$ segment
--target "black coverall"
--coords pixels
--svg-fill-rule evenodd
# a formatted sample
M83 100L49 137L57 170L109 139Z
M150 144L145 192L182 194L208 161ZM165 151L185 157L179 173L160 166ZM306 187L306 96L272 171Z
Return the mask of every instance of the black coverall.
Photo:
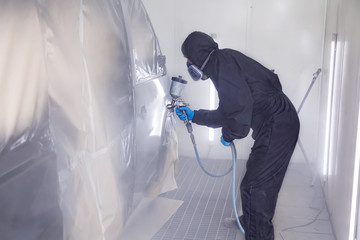
M209 36L200 32L193 32L187 37L182 46L182 52L195 66L201 66L211 51L215 49L203 71L212 81L218 93L219 105L216 110L201 110L195 111L192 121L197 124L215 128L222 127L222 134L225 141L229 142L246 137L252 127L254 143L247 164L247 170L241 184L241 194L243 215L240 219L245 230L246 240L274 240L274 232L272 223L278 195L291 157L297 142L300 124L297 113L293 105L286 95L282 92L282 88L277 75L256 61L235 50L229 49L218 49L218 44Z

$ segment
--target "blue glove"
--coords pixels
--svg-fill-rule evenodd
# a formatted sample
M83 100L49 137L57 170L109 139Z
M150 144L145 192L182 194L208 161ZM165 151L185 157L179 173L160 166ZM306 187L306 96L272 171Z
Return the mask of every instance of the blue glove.
M220 141L221 139L221 143L225 146L230 146L231 142L228 142L224 140L223 136L221 136Z
M176 113L180 119L180 120L184 121L186 120L186 116L184 115L183 111L185 111L185 113L187 116L189 121L191 121L192 120L194 115L194 111L193 111L188 107L178 107L180 108L175 108L176 112Z

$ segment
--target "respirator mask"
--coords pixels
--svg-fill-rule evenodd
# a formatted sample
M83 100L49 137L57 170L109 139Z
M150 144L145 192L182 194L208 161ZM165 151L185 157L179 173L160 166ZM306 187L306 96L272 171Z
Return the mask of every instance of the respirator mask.
M186 62L188 71L189 74L194 81L197 81L201 79L204 80L208 79L209 77L204 74L203 71L204 68L208 62L212 53L215 51L213 50L212 50L202 65L200 69L194 65L188 62L188 61Z

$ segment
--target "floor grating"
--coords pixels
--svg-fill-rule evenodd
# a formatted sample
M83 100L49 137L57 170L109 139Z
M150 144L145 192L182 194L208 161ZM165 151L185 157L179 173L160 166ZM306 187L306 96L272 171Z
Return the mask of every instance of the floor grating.
M207 175L202 171L196 160L197 159L184 157L180 159L180 168L179 173L176 178L178 185L178 189L162 195L162 197L185 201L178 210L151 240L174 240L178 239L189 240L235 240L237 229L224 226L224 219L231 217L234 218L232 203L232 175L231 173L224 177L220 178L214 178ZM207 160L202 160L207 170L214 174L220 174L228 170L231 165L231 160ZM237 206L239 206L239 193L240 173L243 171L244 161L237 161L236 174L237 177L236 182Z

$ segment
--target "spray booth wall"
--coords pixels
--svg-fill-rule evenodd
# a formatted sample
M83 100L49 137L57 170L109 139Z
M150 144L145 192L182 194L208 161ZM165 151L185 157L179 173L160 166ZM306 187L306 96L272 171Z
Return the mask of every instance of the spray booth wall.
M298 108L313 78L313 74L321 67L326 6L326 0L315 1L279 0L264 1L256 0L227 0L223 1L211 0L196 1L186 0L182 1L156 0L143 0L158 36L163 52L169 60L167 66L169 75L173 76L182 75L184 79L191 80L186 70L186 61L181 52L181 45L187 35L193 31L198 30L213 35L221 48L233 48L241 51L257 60L270 69L274 69L280 78L284 91ZM301 127L300 137L309 160L315 163L318 152L318 132L320 83L320 77L313 87L300 113ZM194 132L199 148L200 156L210 158L223 158L227 159L231 157L229 149L223 147L219 141L221 131L216 128L214 140L209 140L209 128L194 125ZM209 109L209 91L210 81L201 81L197 82L189 81L188 85L183 92L183 97L193 109ZM194 156L191 142L184 126L179 120L176 127L179 138L179 151L181 155ZM240 159L247 159L252 143L251 136L244 139L235 141ZM304 162L304 156L297 146L292 162Z
M108 1L104 0L77 1L71 0L0 0L0 211L0 240L33 239L77 239L132 239L126 233L127 225L145 198L156 198L159 194L177 187L174 178L177 155L177 140L174 124L174 115L166 110L166 104L169 100L168 92L170 79L166 75L165 63L150 21L141 1L131 0Z
M360 94L360 30L359 26L360 20L360 2L355 0L328 0L323 67L324 71L321 89L321 120L320 125L324 127L320 133L321 147L326 150L318 158L322 160L319 167L324 181L324 189L335 235L339 239L359 239L360 225L358 210L359 200L359 178L360 146L360 129L359 106Z

